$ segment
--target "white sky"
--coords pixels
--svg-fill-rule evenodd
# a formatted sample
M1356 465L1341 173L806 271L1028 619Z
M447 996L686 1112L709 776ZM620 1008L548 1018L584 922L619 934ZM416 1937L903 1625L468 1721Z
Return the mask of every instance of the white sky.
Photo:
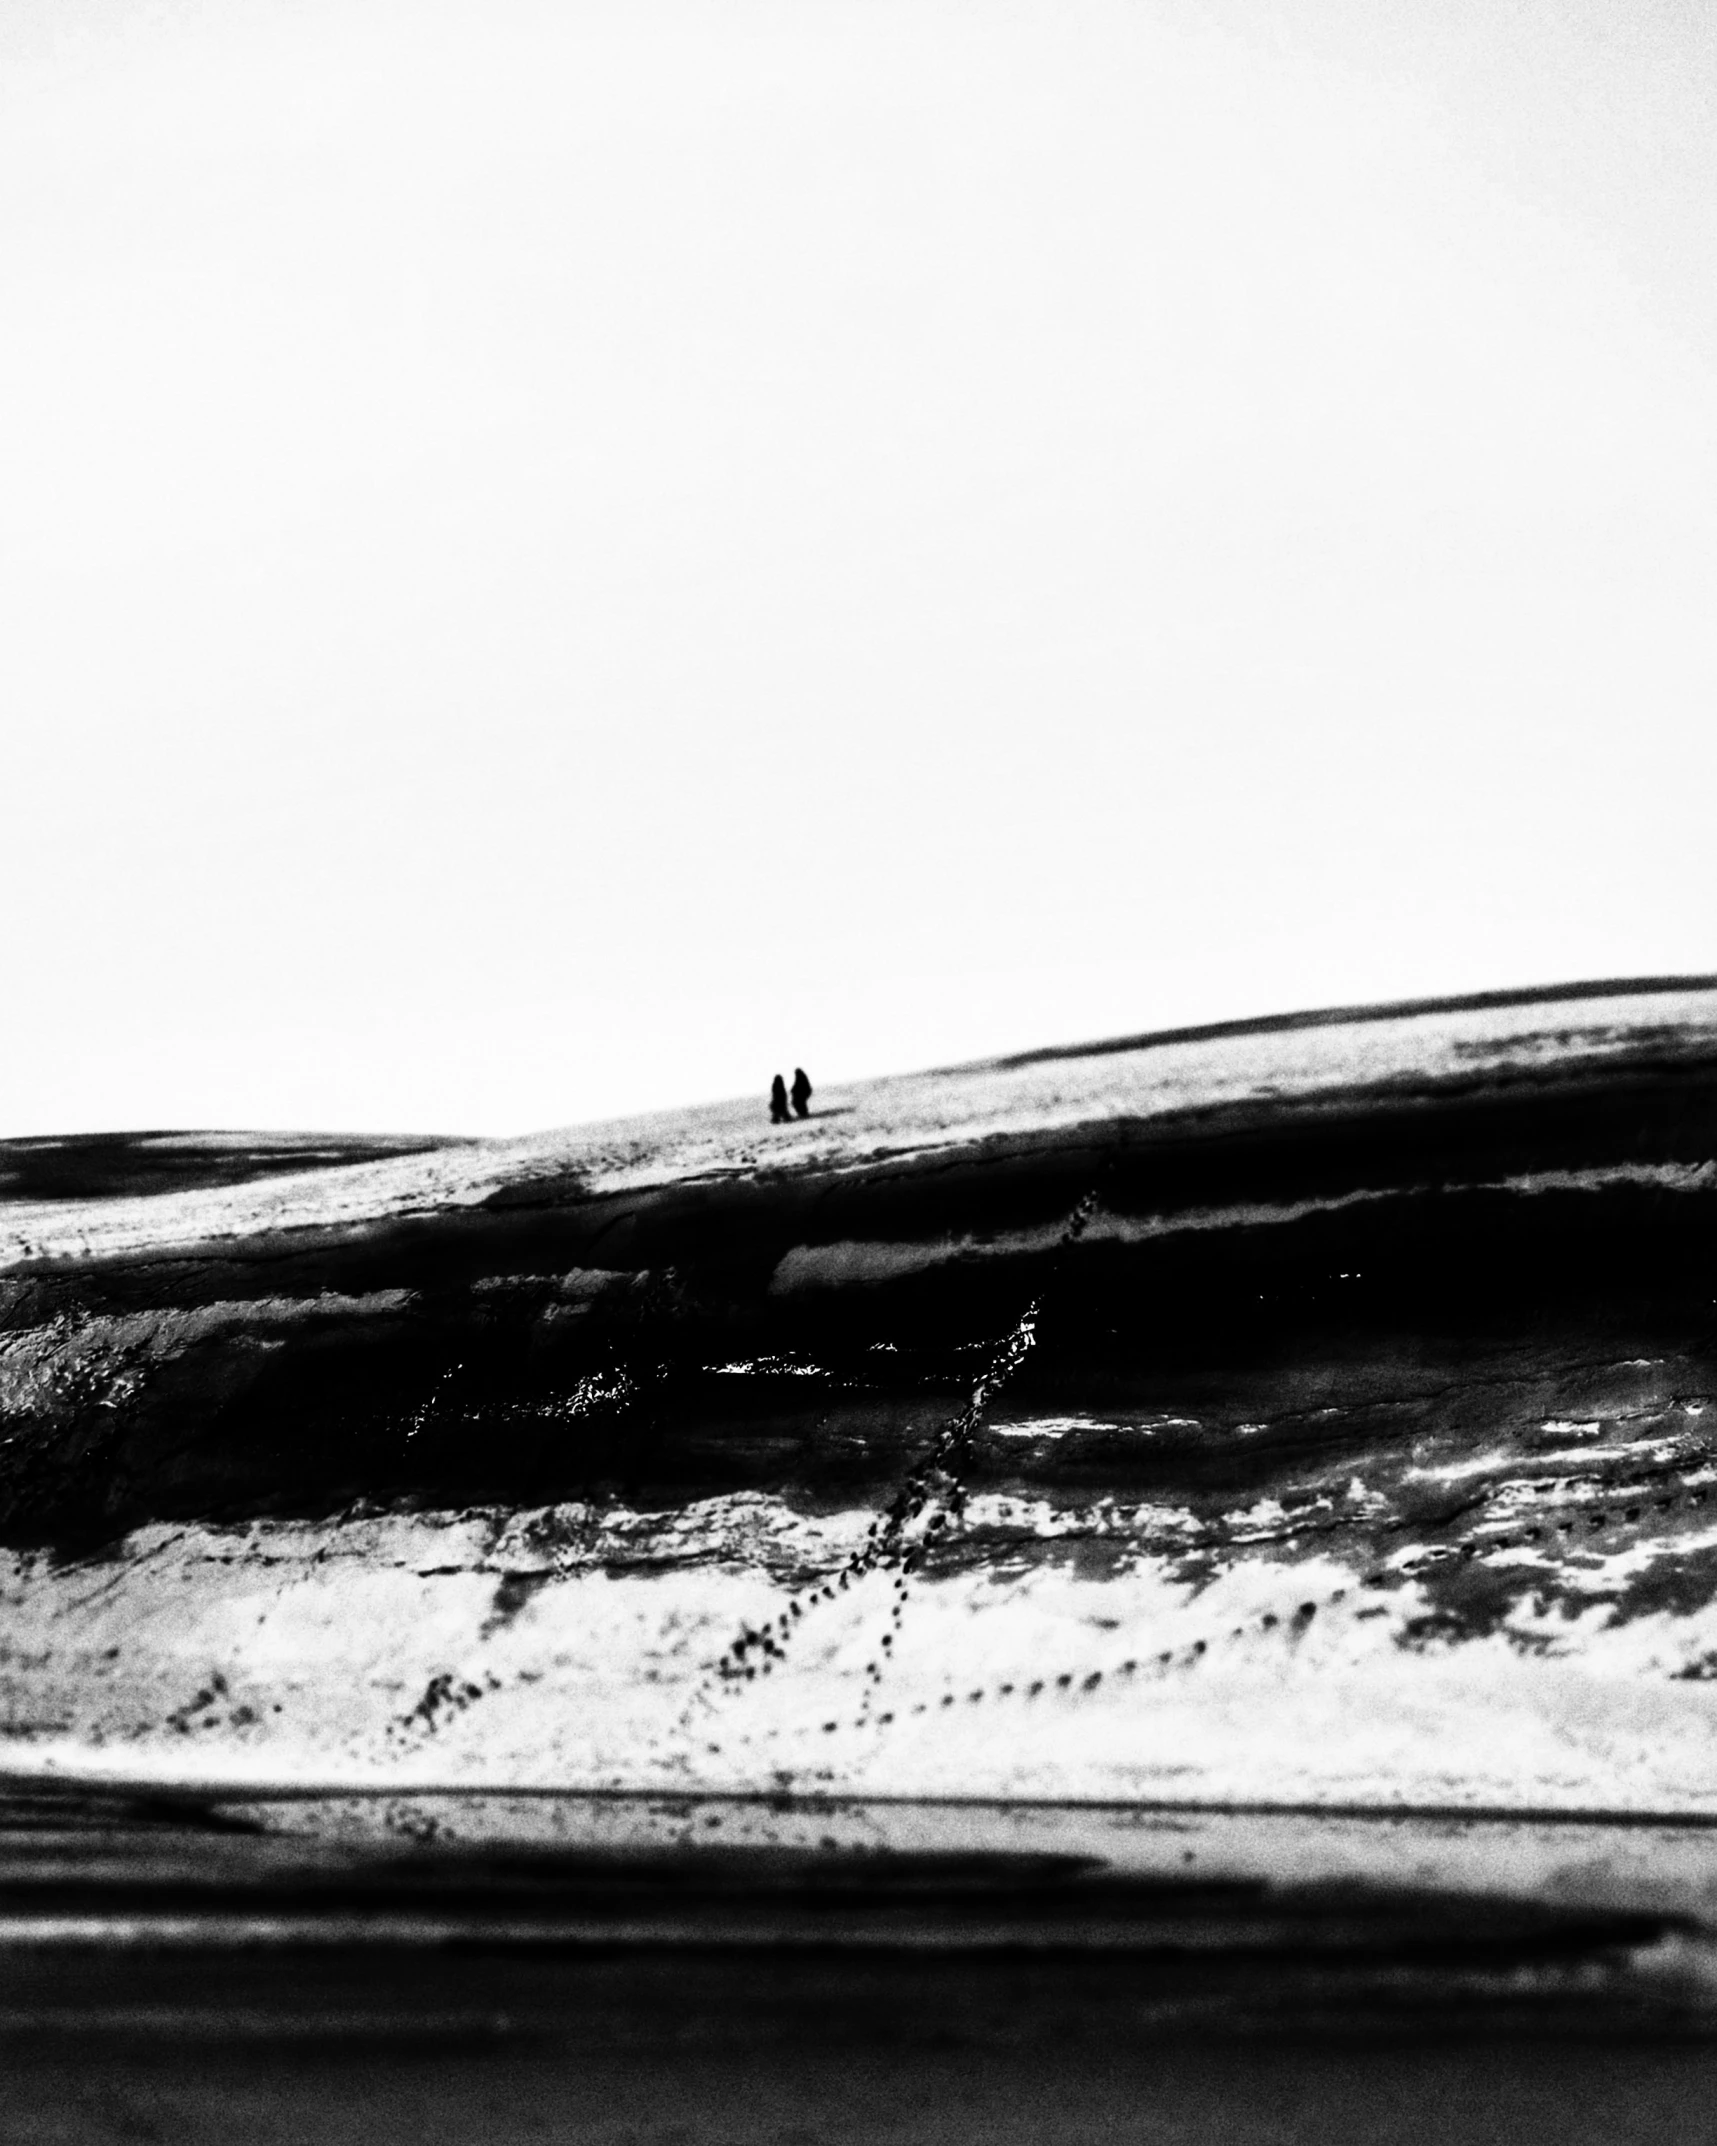
M1321 1003L1717 963L1717 14L1700 0L728 0L728 4L0 0L0 875L5 983L0 1132L213 1124L505 1131L755 1089L802 1062L819 1082L1084 1036Z

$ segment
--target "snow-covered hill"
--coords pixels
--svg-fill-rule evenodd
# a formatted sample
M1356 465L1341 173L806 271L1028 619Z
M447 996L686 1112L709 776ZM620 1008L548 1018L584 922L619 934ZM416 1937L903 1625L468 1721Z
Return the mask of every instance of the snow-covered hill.
M12 1768L214 1779L1071 1798L1705 1811L1717 1808L1717 1448L1717 986L1694 984L1383 1011L1102 1045L819 1093L812 1119L773 1129L760 1101L518 1140L423 1145L250 1174L258 1143L199 1183L0 1206L1 1722Z

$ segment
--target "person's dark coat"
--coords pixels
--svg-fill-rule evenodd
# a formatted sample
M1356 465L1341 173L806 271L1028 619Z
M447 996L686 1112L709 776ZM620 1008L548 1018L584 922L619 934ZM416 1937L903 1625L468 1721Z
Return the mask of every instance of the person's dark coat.
M782 1076L778 1072L773 1079L770 1098L771 1123L784 1123L788 1121L789 1114L787 1090Z
M792 1107L796 1117L803 1118L808 1115L808 1102L813 1092L811 1084L804 1070L801 1066L795 1070L795 1077L791 1092Z

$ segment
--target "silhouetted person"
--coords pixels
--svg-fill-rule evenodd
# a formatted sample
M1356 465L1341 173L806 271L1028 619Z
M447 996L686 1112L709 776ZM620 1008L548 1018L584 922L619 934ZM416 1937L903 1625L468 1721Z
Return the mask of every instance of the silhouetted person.
M782 1076L778 1072L773 1078L770 1100L771 1123L779 1124L788 1122L789 1114L787 1090Z
M794 1114L802 1119L808 1116L808 1102L813 1092L811 1084L804 1070L801 1066L795 1070L795 1078L791 1092L791 1101Z

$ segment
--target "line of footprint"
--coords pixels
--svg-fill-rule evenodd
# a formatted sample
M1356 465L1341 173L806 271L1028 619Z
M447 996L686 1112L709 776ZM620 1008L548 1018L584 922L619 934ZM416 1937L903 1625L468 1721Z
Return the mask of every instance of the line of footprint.
M975 1387L970 1402L929 1458L924 1475L925 1487L942 1480L942 1508L932 1513L920 1542L900 1546L891 1593L888 1626L866 1668L861 1714L868 1717L881 1690L884 1674L901 1634L914 1571L945 1528L951 1527L963 1516L967 1492L957 1470L989 1402L1019 1367L1033 1342L1042 1299L1035 1299L1027 1308L1012 1338L1004 1345L990 1377ZM1099 1194L1093 1186L1075 1203L1051 1256L1059 1256L1083 1237L1095 1213Z
M1542 1543L1549 1536L1575 1534L1583 1520L1589 1532L1645 1520L1649 1509L1660 1512L1717 1502L1717 1483L1700 1486L1658 1470L1649 1476L1622 1479L1624 1490L1650 1483L1659 1495L1624 1507L1613 1519L1610 1504L1596 1509L1582 1501L1567 1519L1551 1514L1510 1534L1492 1535L1456 1544L1430 1546L1397 1564L1367 1572L1350 1585L1373 1592L1409 1580L1430 1567ZM864 1671L865 1693L852 1727L892 1724L897 1714L877 1704L899 1632L908 1591L908 1578L935 1537L929 1532L924 1541L905 1550L896 1573L887 1629ZM787 1657L774 1630L790 1631L803 1613L803 1597L795 1597L777 1619L754 1635L765 1656L760 1665L746 1664L739 1672L746 1682L768 1674ZM995 1698L1010 1697L1020 1688L1033 1698L1052 1682L1057 1689L1096 1690L1110 1671L1076 1670L1021 1687L1017 1680L993 1688ZM1155 1670L1166 1675L1177 1665L1193 1668L1208 1655L1210 1642L1202 1639L1181 1648L1161 1651L1154 1659ZM862 1551L837 1578L808 1593L811 1601L831 1599L872 1563ZM1254 1624L1258 1634L1309 1623L1320 1604L1302 1604L1290 1620L1268 1612ZM933 1702L915 1702L908 1712L922 1713L962 1703L954 1693ZM1507 1489L1548 1495L1569 1479L1559 1477L1542 1485L1516 1484ZM1324 1609L1340 1603L1351 1590L1345 1586L1322 1599ZM1112 1673L1127 1676L1138 1675L1141 1664L1135 1659ZM932 1530L938 1532L949 1516L933 1515ZM1248 1635L1243 1625L1227 1635L1233 1641ZM979 1703L985 1694L981 1688L963 1703ZM1678 1487L1666 1495L1661 1486L1670 1481Z
M808 1610L831 1602L874 1569L894 1568L889 1630L879 1651L891 1652L903 1620L910 1576L922 1549L956 1519L965 1499L958 1466L989 1403L1018 1370L1035 1342L1041 1299L1034 1298L987 1358L961 1410L942 1428L929 1451L901 1484L886 1510L873 1519L860 1546L833 1576L794 1595L780 1613L758 1626L744 1626L689 1701L687 1714L710 1704L717 1688L754 1683L786 1659L789 1643ZM1095 1212L1098 1194L1092 1187L1073 1208L1051 1255L1057 1255L1082 1238ZM936 1502L919 1543L909 1539L906 1530ZM874 1661L866 1671L870 1683L880 1682L882 1663Z
M1094 1669L1087 1666L1031 1678L1020 1676L886 1710L862 1709L851 1717L826 1719L819 1726L824 1734L842 1729L884 1728L901 1719L935 1714L955 1708L1017 1697L1029 1702L1049 1693L1094 1693L1105 1684L1148 1678L1161 1679L1179 1670L1193 1669L1211 1656L1214 1645L1236 1642L1256 1635L1281 1633L1292 1641L1303 1636L1321 1612L1348 1600L1356 1583L1349 1583L1320 1597L1300 1602L1291 1613L1265 1612L1212 1639L1205 1637ZM729 1744L748 1745L775 1741L794 1732L795 1725L777 1725L758 1731L740 1731L723 1743L711 1740L704 1748L719 1755Z
M831 1602L877 1568L895 1568L893 1628L899 1629L906 1578L919 1548L905 1532L940 1496L942 1508L931 1511L925 1526L926 1542L952 1523L951 1498L955 1480L949 1464L969 1440L986 1404L1018 1367L1034 1343L1039 1304L1034 1300L989 1358L962 1410L939 1434L929 1454L903 1482L887 1509L872 1520L861 1544L831 1577L795 1593L778 1614L758 1625L746 1625L719 1658L691 1705L709 1701L712 1686L750 1684L786 1660L789 1642L808 1611Z
M1410 1580L1428 1565L1474 1557L1543 1540L1544 1529L1534 1524L1514 1536L1496 1536L1457 1545L1435 1546L1401 1564L1371 1571L1314 1599L1301 1601L1290 1613L1267 1611L1212 1638L1204 1637L1098 1668L1085 1666L1035 1678L1017 1677L888 1709L876 1706L881 1671L876 1661L866 1665L867 1688L858 1713L821 1722L822 1733L891 1726L897 1721L1013 1698L1032 1701L1049 1692L1091 1694L1107 1684L1163 1677L1194 1669L1210 1658L1214 1645L1279 1634L1293 1640L1303 1636L1321 1612L1337 1607L1361 1590L1375 1591ZM1644 1519L1648 1502L1660 1512L1684 1503L1700 1506L1717 1501L1717 1484L1692 1486L1682 1482L1677 1492L1622 1509L1621 1520L1630 1523ZM1613 1524L1608 1510L1582 1507L1577 1518L1555 1523L1558 1532L1572 1532L1582 1517L1593 1531ZM741 1733L728 1741L746 1745L776 1740L791 1730L780 1727ZM713 1741L705 1748L717 1754L726 1747ZM1380 1609L1359 1612L1362 1617L1384 1614ZM1645 1479L1659 1484L1670 1479L1659 1475Z

